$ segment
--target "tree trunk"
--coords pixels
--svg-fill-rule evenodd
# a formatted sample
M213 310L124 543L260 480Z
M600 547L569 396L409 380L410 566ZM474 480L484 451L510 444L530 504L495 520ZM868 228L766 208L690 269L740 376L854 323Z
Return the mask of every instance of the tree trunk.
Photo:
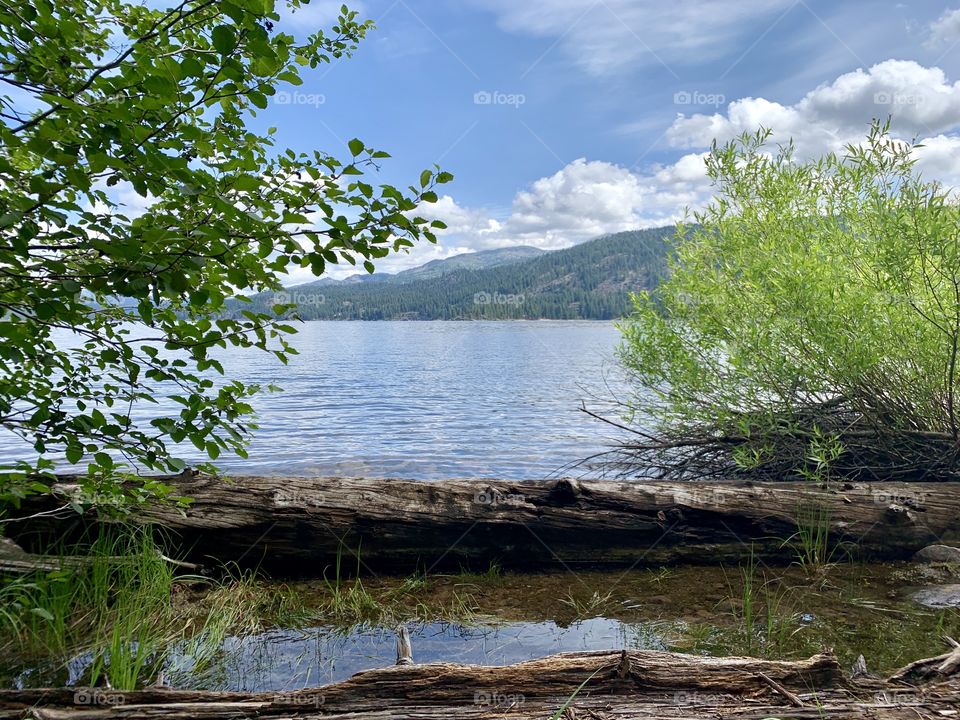
M169 479L179 493L195 500L186 512L158 504L138 511L133 521L155 524L174 532L188 558L202 563L234 561L292 575L318 576L342 553L347 568L355 567L354 553L359 552L362 567L399 573L470 566L484 568L492 561L514 569L653 566L682 562L700 564L736 562L751 552L768 563L794 561L800 543L798 525L827 530L833 560L850 553L867 560L904 559L931 542L960 544L960 483L851 483L821 487L812 483L672 483L662 482L449 480L432 482L354 478L176 476ZM7 532L29 549L43 551L44 538L61 537L71 528L97 520L67 511L58 517L44 516L6 524ZM51 509L49 498L25 505L23 515ZM69 477L56 490L63 500L72 491Z
M766 661L749 658L714 658L647 651L623 651L562 654L506 667L446 664L404 665L360 673L346 681L320 688L280 693L222 693L153 689L131 692L95 688L0 691L0 718L38 718L42 720L112 720L148 718L171 720L230 718L277 718L375 720L424 720L454 718L535 718L543 720L563 710L562 718L604 720L619 718L739 718L744 720L776 717L887 720L923 717L945 717L960 705L960 682L948 680L919 687L873 681L854 683L843 678L834 656L825 653L802 661Z

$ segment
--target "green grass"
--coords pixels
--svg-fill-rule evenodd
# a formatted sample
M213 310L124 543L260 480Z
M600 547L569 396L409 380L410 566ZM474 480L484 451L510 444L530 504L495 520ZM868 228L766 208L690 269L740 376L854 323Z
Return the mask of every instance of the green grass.
M391 627L401 623L443 621L471 624L475 622L477 602L473 594L458 585L445 600L432 601L431 592L432 580L418 571L397 584L371 591L360 577L362 564L359 552L348 551L356 558L354 573L350 578L344 575L343 548L335 560L332 576L324 577L322 593L311 617L316 622L346 629L359 625ZM487 583L500 583L500 567L492 564L487 571L481 574L462 572L454 578L462 585L472 586Z
M133 529L116 534L104 533L94 545L92 555L94 562L90 571L91 583L79 583L81 607L89 608L91 617L95 622L97 642L90 680L95 686L103 675L108 675L112 687L123 690L135 689L153 670L163 648L177 637L176 619L169 600L175 577L171 565L164 560L149 530Z
M354 561L332 564L327 579L293 584L280 583L231 567L219 581L173 574L148 537L135 533L101 540L95 557L82 572L66 569L7 581L1 588L5 683L26 668L34 669L29 682L52 686L66 683L65 661L83 656L93 659L79 683L108 680L117 689L151 684L162 669L175 683L199 675L220 675L229 664L224 645L228 637L245 637L270 629L323 628L322 632L346 635L359 629L437 622L471 625L554 620L561 625L598 614L636 624L640 644L661 637L664 647L685 652L749 655L774 659L806 657L826 646L835 647L844 665L863 652L873 667L888 670L940 650L938 637L960 635L960 614L955 610L933 612L889 599L888 588L905 585L899 569L828 566L814 577L798 565L768 571L753 558L738 568L673 568L669 571L637 571L624 580L621 592L613 596L608 589L623 578L618 574L587 575L587 589L572 588L568 577L480 573L496 581L486 585L471 574L427 576L420 572L406 578L353 577ZM805 611L815 616L811 623L800 620ZM624 609L623 597L639 602Z
M595 671L580 684L567 699L559 709L551 716L550 720L560 720L564 715L575 699L583 689L596 675L600 673L603 668L600 668Z
M559 601L573 610L574 616L574 620L579 620L588 619L603 614L610 604L612 596L612 591L601 595L599 591L595 591L588 597L584 597L580 595L568 594Z
M750 563L746 569L741 569L742 579L741 602L741 619L743 626L748 652L752 650L756 634L754 623L754 579L756 568L752 554L751 555Z
M782 578L777 576L771 578L759 571L757 562L752 550L747 564L739 568L739 588L729 582L733 621L733 636L726 640L739 654L756 655L774 658L782 656L790 640L801 628L797 615L791 611L788 600L789 589L784 586Z
M833 562L839 546L831 547L830 528L831 517L829 509L820 504L805 505L801 503L797 512L797 531L783 542L782 546L791 546L796 554L798 563L809 570L817 570Z
M2 633L0 648L22 666L43 666L86 654L92 658L81 684L108 684L118 690L134 689L155 681L170 649L187 643L203 659L212 655L211 646L221 646L226 633L243 629L243 624L267 611L253 600L263 603L266 593L250 592L252 578L228 578L228 586L197 576L176 576L173 565L164 558L151 528L120 526L104 527L92 540L58 548L62 558L59 569L3 578L0 593ZM198 583L212 587L206 598L206 608L176 608L172 599L175 589Z

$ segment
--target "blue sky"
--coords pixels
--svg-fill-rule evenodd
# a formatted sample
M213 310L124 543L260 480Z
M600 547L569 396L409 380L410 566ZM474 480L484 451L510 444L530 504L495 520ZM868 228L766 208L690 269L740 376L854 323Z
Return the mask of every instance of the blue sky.
M960 184L960 17L960 2L831 2L823 0L465 0L362 0L351 5L378 25L352 58L305 74L305 84L260 115L262 122L279 127L279 142L299 150L323 149L343 155L342 143L355 136L394 155L383 169L383 180L407 184L435 161L457 176L434 211L452 225L438 247L426 246L380 265L390 272L463 251L523 243L554 250L609 231L666 224L710 198L702 169L702 153L711 140L767 124L779 139L796 138L801 154L820 154L862 136L871 118L893 114L895 131L932 140L920 164L924 172ZM285 17L281 27L302 34L330 24L340 3L315 0L306 10Z

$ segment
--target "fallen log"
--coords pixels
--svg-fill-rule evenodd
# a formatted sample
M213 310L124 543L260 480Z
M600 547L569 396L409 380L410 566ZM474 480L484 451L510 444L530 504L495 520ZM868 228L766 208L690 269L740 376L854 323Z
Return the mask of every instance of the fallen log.
M416 570L487 566L491 562L516 569L653 566L675 563L735 563L751 552L768 563L789 563L796 559L795 538L801 525L821 527L827 532L834 559L842 559L847 551L867 560L906 559L931 542L960 544L960 483L848 483L823 486L812 483L670 483L666 482L449 480L433 482L333 477L213 477L198 475L167 478L178 493L194 499L187 511L168 505L149 505L127 520L156 525L176 534L189 559L206 565L209 557L289 574L320 576L339 554L359 553L364 568L406 573ZM25 504L22 513L34 516L27 522L6 521L7 533L28 547L32 537L62 537L71 526L114 518L35 516L56 498ZM61 501L72 493L71 477L56 487Z
M12 574L27 574L39 571L43 572L71 568L82 568L90 565L97 561L101 562L106 561L113 563L131 562L131 558L119 556L109 556L96 558L88 556L76 556L36 555L25 551L15 542L9 538L0 537L0 572ZM200 565L176 560L160 554L160 559L176 567L199 572L203 569Z
M950 681L927 687L909 687L879 683L852 683L843 676L835 658L827 652L802 661L767 661L750 658L718 658L633 650L617 652L568 653L504 667L447 664L403 665L363 672L343 682L319 688L280 693L226 693L152 689L128 692L91 688L0 691L0 718L36 718L40 720L92 720L154 718L166 720L291 717L306 719L397 720L441 718L549 718L562 710L562 717L608 720L615 718L868 718L886 720L927 716L946 717L960 706L960 683Z
M890 681L928 681L934 678L953 676L960 668L960 643L950 638L945 638L952 648L949 652L935 657L918 660L907 665L899 670L891 676Z

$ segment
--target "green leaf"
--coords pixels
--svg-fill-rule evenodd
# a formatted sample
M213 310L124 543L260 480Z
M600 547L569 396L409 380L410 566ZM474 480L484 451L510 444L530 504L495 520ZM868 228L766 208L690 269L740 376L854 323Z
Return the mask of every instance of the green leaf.
M211 38L214 48L222 55L227 55L233 52L236 47L236 36L233 28L227 25L219 25L212 30Z
M159 485L132 479L118 471L119 457L147 473L183 470L186 464L170 453L188 439L213 459L228 452L243 456L246 438L256 430L251 399L261 388L232 380L218 359L222 352L267 352L284 362L297 351L288 344L290 304L270 301L290 267L308 268L319 275L337 261L372 269L377 259L433 238L425 222L416 221L417 191L352 181L389 154L352 139L342 157L287 149L257 116L274 102L320 107L322 95L279 93L281 87L298 86L317 64L349 57L370 27L349 10L334 32L300 40L272 24L280 17L273 0L223 0L210 8L190 7L190 17L156 3L51 3L44 1L18 5L18 22L0 32L0 53L19 90L8 111L33 118L15 133L0 122L0 227L5 235L3 307L15 308L16 318L0 317L0 361L8 371L0 385L0 408L28 408L17 429L30 438L36 459L14 463L4 496L12 503L50 491L46 484L21 480L52 472L54 456L96 473L97 491L109 495L124 490L163 501ZM130 54L116 54L115 43L146 34ZM75 329L78 343L56 343L60 328ZM178 408L171 418L162 410L172 402ZM41 117L30 108L54 108ZM300 313L320 306L303 302ZM132 424L130 413L147 421Z
M112 459L107 453L99 452L94 454L94 458L97 464L105 468L112 468L114 464Z

